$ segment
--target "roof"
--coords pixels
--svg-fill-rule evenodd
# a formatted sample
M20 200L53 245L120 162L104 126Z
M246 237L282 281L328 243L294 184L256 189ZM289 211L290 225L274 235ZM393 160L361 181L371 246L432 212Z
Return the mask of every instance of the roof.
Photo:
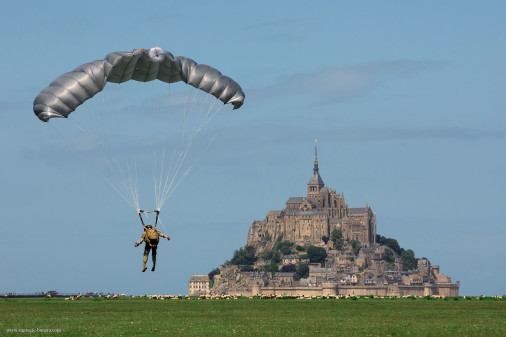
M328 214L324 211L289 211L284 214L288 216L309 215L326 215Z
M296 272L276 272L275 277L293 277L295 273Z
M349 213L350 215L361 214L365 214L366 212L366 208L364 207L360 207L362 208L348 208Z
M308 184L315 185L315 184L320 185L324 185L323 181L318 172L314 172L309 181Z
M193 275L190 277L190 281L209 281L209 279L208 275Z
M291 197L285 202L288 203L301 203L307 199L304 197Z

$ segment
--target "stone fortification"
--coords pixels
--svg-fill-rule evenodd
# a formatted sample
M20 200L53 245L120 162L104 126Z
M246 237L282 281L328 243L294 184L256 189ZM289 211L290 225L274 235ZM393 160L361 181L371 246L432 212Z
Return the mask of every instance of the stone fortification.
M407 268L400 251L377 242L375 214L369 206L351 208L346 204L343 194L325 186L319 172L316 146L313 173L307 185L307 194L303 197L289 197L283 210L271 210L263 220L254 220L249 230L245 250L256 256L255 263L246 265L229 264L221 266L219 275L214 276L213 285L209 292L215 295L221 294L251 296L258 295L314 296L350 296L363 295L386 296L458 296L460 282L452 283L450 276L439 273L439 266L432 266L427 259L418 260L418 265ZM325 259L316 263L311 263L307 251L311 246L315 246L326 252ZM339 239L330 239L338 232ZM284 244L284 250L278 248ZM300 273L305 267L306 273Z

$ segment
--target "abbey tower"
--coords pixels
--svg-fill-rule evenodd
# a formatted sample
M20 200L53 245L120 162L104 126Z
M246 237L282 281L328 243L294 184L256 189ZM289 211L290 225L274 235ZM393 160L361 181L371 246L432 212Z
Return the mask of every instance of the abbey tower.
M315 140L315 153L313 173L307 185L307 195L303 197L291 197L287 200L285 210L272 210L267 215L265 220L254 220L248 232L247 246L255 246L257 250L269 249L270 244L263 244L267 241L274 242L281 234L284 240L288 240L298 245L322 245L322 237L331 235L332 231L336 229L341 231L344 239L361 241L362 247L367 247L376 242L376 227L375 216L370 207L351 208L345 203L343 194L325 186L319 172L317 150Z

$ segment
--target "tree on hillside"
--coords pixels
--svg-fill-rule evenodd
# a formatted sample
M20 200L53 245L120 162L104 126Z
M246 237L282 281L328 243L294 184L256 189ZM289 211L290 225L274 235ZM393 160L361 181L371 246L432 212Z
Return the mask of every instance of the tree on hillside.
M301 279L302 278L307 278L309 275L309 267L307 263L298 262L296 269L296 272L294 276L294 280L297 281Z
M344 244L344 240L342 237L342 233L340 230L334 229L331 233L331 238L329 238L333 241L335 249L340 250L342 249Z
M311 246L309 246L307 250L307 254L309 259L311 263L324 263L327 256L327 253L325 249L321 247Z
M279 269L279 267L277 263L272 260L271 259L271 263L263 268L265 269L263 270L271 272L273 276Z
M208 276L210 280L213 280L215 275L219 275L221 271L220 270L219 268L216 268L214 269L210 272L209 272Z
M271 250L266 250L259 254L259 258L263 260L271 260L273 256L273 251Z
M418 259L416 259L413 250L409 249L407 250L403 250L401 254L401 258L403 263L403 270L406 271L414 269L416 269L418 264Z
M292 248L294 244L294 243L287 240L283 241L277 241L275 245L274 246L273 250L277 250L281 252L284 255L288 255L293 253L293 249Z
M240 267L240 271L243 272L251 272L255 271L255 269L253 265L241 265Z
M253 265L254 263L257 259L254 253L254 248L250 246L246 246L245 250L242 247L234 252L234 256L230 262L235 265Z
M322 236L322 240L326 245L328 243L329 239L330 238L326 236Z
M282 272L296 272L297 269L295 264L289 264L287 265L283 265L281 269Z
M209 272L208 276L210 280L209 288L210 287L211 289L214 285L214 277L215 275L219 275L221 271L220 270L219 268L216 268Z
M403 263L403 270L406 271L418 268L418 260L415 256L414 252L410 249L406 250L400 247L399 243L394 239L385 237L381 235L376 235L377 243L384 245L388 247L393 251L399 255ZM389 256L388 249L387 251L387 262L395 257Z
M355 255L358 255L361 248L361 242L357 240L352 240L351 242L353 251Z
M386 262L389 264L393 264L395 261L395 259L393 251L391 249L387 248L385 251L386 255Z
M275 261L273 262L277 263L281 262L281 255L279 251L275 251L273 254L271 261Z
M401 255L402 251L402 249L397 241L397 240L391 238L387 238L381 235L376 235L376 242L382 245L384 245L388 247L398 254L399 255Z
M334 241L338 239L342 239L342 232L340 230L334 229L331 233L331 240Z

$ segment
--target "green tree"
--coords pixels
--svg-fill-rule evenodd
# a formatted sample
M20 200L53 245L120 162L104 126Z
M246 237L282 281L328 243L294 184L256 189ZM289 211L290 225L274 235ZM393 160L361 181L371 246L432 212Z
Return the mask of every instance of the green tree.
M322 236L322 240L326 245L328 243L329 239L330 238L326 236Z
M334 229L331 233L331 239L334 243L334 247L338 250L340 250L343 248L344 242L343 238L342 237L342 233L340 230Z
M304 246L298 245L297 244L296 249L297 251L302 252L306 250L306 248Z
M397 240L391 238L387 238L381 235L376 235L376 242L382 245L384 245L388 247L398 254L399 255L401 255L402 251L402 249L397 241Z
M331 233L331 240L334 241L338 239L342 239L342 232L340 230L334 229Z
M327 253L325 249L321 247L311 246L309 246L307 250L307 254L309 258L311 263L324 263L327 256Z
M277 263L272 260L271 259L271 263L263 268L265 269L263 270L267 271L272 272L273 276L279 269L279 267Z
M241 271L244 272L251 272L255 270L253 266L251 265L242 265L240 268Z
M214 269L210 272L209 272L208 276L210 280L213 280L215 275L219 275L221 271L220 270L219 268L216 268Z
M361 248L361 242L357 240L352 240L351 242L353 251L355 255L358 255Z
M257 259L255 256L253 247L248 246L244 249L241 247L240 249L235 251L232 259L230 262L235 265L253 265L254 263Z
M275 262L276 263L282 262L281 261L281 255L279 251L275 251L273 254L271 261Z
M266 250L259 254L259 258L263 260L271 260L273 256L273 251L271 250Z
M289 265L284 265L281 267L281 271L284 272L296 272L297 269L295 264L287 264Z
M413 250L409 249L407 250L403 250L401 254L401 258L403 263L403 270L406 271L414 269L418 268L417 267L418 261L415 257Z
M391 249L387 248L385 251L386 255L386 260L388 264L393 264L395 261L395 259L393 251Z
M296 272L294 276L294 280L298 281L299 280L302 278L307 278L309 275L309 267L307 263L298 262L296 269Z
M282 255L288 255L293 253L293 249L292 248L294 244L294 243L287 240L283 241L277 241L275 245L274 246L273 250L274 250L282 251L280 252L284 254Z
M219 268L214 268L210 273L209 271L208 276L210 280L210 282L209 287L212 288L214 284L214 277L215 275L219 275L221 271L220 270Z

